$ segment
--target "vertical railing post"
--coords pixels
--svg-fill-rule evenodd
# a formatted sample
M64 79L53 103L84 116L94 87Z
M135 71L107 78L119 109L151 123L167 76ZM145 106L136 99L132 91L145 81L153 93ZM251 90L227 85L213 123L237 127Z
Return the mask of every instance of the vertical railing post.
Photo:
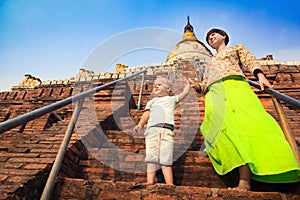
M81 110L84 101L84 97L76 102L76 106L68 126L62 142L60 146L59 150L52 168L48 178L44 189L41 198L41 200L48 200L50 197L52 190L54 186L56 177L59 172L62 163L64 158L65 152L66 150L72 135L75 125Z
M289 125L286 117L283 110L282 106L278 100L274 97L271 95L274 106L280 121L281 127L284 133L286 139L290 145L295 156L298 162L298 163L300 167L299 151L297 147L297 145L293 136Z
M169 67L170 65L167 75L167 77L165 78L170 79L172 70L172 65L170 63Z
M142 75L142 79L140 88L138 102L138 106L137 107L139 111L141 107L142 94L143 92L144 83L145 75L145 71Z
M182 60L179 59L176 64L172 79L171 80L171 81L173 84L177 76L178 70L180 65L180 61Z

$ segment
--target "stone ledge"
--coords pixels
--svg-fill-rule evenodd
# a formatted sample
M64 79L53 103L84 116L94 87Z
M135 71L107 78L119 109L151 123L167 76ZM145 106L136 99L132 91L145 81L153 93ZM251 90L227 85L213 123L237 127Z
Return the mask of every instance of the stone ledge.
M89 199L139 199L143 200L146 199L201 199L211 199L226 200L224 199L238 200L242 199L247 200L267 199L278 200L287 199L285 200L300 199L300 194L291 194L275 192L264 192L242 191L230 189L225 189L202 187L180 186L171 186L163 184L157 184L148 186L144 183L124 182L119 181L115 182L111 181L99 180L92 181L80 179L61 178L58 183L56 188L54 190L53 199L68 199L72 198Z
M284 65L293 66L297 65L298 66L300 65L300 61L292 62L279 62L272 60L259 60L260 64L263 65Z

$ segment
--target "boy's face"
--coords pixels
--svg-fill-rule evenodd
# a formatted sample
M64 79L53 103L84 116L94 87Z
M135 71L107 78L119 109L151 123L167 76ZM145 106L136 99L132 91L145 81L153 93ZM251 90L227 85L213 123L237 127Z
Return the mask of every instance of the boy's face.
M166 96L169 95L170 91L170 90L167 85L166 86L163 82L159 81L156 81L154 84L153 90L152 92L155 96L160 97Z

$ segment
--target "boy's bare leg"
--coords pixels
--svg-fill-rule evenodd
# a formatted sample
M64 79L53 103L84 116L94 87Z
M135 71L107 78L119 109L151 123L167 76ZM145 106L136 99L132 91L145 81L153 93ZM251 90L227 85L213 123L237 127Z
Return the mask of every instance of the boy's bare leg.
M167 166L163 165L162 168L162 170L166 184L169 185L173 185L173 177L172 166Z
M250 184L252 172L251 171L248 164L244 165L239 167L239 176L240 174L239 184L237 189L244 190L250 191L249 190L251 189L251 185Z
M147 166L147 183L148 185L152 185L156 183L156 176L157 164L155 163L149 163L148 161Z

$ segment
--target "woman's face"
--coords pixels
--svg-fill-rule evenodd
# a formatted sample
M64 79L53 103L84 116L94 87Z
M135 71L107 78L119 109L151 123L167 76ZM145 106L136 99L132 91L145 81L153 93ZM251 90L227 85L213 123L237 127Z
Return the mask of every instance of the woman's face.
M208 38L208 42L211 47L215 49L219 47L220 45L224 43L225 45L225 40L226 36L224 36L218 33L211 33Z

